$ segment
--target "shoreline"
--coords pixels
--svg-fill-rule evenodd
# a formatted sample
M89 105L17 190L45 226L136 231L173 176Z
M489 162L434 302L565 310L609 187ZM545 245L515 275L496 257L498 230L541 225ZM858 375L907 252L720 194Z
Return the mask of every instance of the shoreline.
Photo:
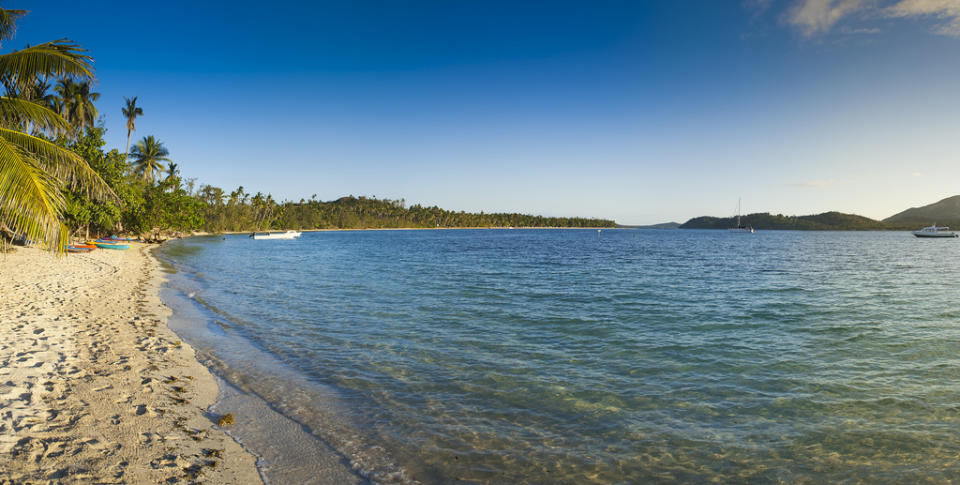
M496 227L409 227L387 228L334 228L312 229L295 229L300 232L338 232L361 231L431 231L440 230L444 231L449 230L569 230L626 229L628 228L608 227L558 227L554 226L546 227L506 227L498 226ZM217 232L195 231L183 237L196 236L206 236L229 235L274 232L282 232L288 229L269 229L271 230L249 231L231 231Z
M232 330L233 324L222 314L201 301L202 288L193 286L189 269L181 269L175 259L155 252L153 256L163 267L167 274L159 296L172 313L167 322L169 328L195 349L197 358L214 376L221 389L217 401L210 409L216 412L233 412L237 421L227 432L258 458L257 466L265 482L313 485L337 485L377 483L414 483L393 463L370 460L374 457L383 458L384 453L360 436L362 432L348 424L347 412L336 390L312 381L248 339Z
M0 482L62 481L149 483L165 482L263 483L255 457L216 424L219 416L210 412L220 392L215 376L197 358L193 348L182 342L166 323L171 311L158 298L163 278L158 260L150 252L153 246L133 243L131 250L72 254L60 259L35 248L21 248L0 258L0 323L0 410Z

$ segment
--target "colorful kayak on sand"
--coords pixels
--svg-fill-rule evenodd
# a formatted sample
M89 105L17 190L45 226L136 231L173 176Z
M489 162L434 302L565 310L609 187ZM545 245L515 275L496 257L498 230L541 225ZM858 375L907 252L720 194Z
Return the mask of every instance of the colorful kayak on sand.
M92 251L97 248L95 247L97 246L91 247L84 245L80 246L68 245L66 248L67 252L72 253L84 253Z
M96 246L103 249L115 249L122 250L129 249L131 246L124 244L116 244L100 242L96 242Z

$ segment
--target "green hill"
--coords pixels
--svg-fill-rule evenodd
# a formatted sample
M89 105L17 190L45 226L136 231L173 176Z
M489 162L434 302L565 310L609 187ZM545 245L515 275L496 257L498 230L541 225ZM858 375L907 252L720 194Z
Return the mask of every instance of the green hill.
M618 224L616 227L620 228L639 229L675 229L679 228L682 224L675 222L668 222L664 223L661 223L649 225L622 225Z
M894 228L891 225L858 215L848 214L833 211L815 215L795 216L785 216L781 214L757 213L741 216L741 224L760 230L881 230ZM683 229L724 229L736 227L736 217L722 218L703 216L691 219L679 227Z
M935 203L920 207L911 208L894 215L883 220L884 222L901 226L917 227L934 224L960 227L960 195L956 195L939 201Z

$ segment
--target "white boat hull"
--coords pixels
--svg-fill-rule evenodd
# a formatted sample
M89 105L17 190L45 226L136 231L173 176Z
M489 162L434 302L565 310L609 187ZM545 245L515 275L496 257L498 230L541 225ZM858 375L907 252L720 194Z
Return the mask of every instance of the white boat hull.
M255 240L276 239L293 239L297 238L301 236L301 232L295 231L289 231L281 233L261 233L259 234L255 233L250 236Z
M950 231L948 226L939 226L933 225L913 232L914 235L919 238L954 238L959 236L952 231Z

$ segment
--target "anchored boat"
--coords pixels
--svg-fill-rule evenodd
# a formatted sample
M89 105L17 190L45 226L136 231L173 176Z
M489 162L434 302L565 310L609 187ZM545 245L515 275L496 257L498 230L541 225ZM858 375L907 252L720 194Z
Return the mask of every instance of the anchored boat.
M914 235L919 238L954 238L959 236L954 232L949 230L949 227L933 225L913 232Z
M741 201L742 200L738 199L736 220L737 218L737 227L729 228L728 231L733 231L739 233L754 233L754 229L750 226L744 226L741 222Z
M292 230L287 230L289 231L278 233L252 233L249 237L256 240L267 239L293 239L297 238L301 236L301 232Z

